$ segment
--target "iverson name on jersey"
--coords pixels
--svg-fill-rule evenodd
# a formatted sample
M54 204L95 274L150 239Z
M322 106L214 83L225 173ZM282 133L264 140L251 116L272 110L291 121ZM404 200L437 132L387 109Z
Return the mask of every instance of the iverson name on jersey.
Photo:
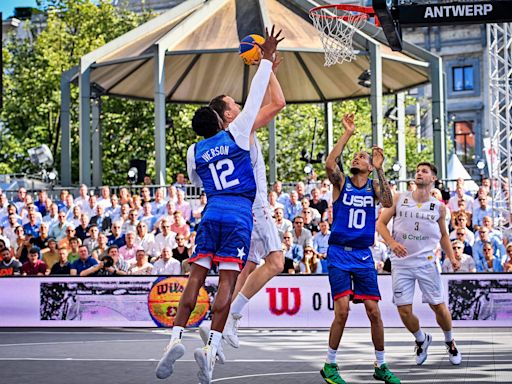
M221 155L226 155L226 157L229 153L229 148L228 144L223 146L218 146L210 149L204 152L201 156L203 160L207 162L211 161L214 157Z

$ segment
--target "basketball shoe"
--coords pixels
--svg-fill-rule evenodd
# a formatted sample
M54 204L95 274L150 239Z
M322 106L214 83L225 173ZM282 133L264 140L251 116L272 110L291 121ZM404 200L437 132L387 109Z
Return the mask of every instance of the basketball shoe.
M459 352L457 348L454 340L450 341L452 342L446 342L447 347L447 351L449 358L450 362L454 365L460 365L460 364L462 360L462 356L460 352Z
M429 333L425 333L425 340L421 343L416 341L415 351L416 359L416 364L418 365L422 365L426 360L428 356L428 348L432 342L432 337Z
M164 379L172 375L174 368L174 363L184 355L185 351L185 346L182 344L181 339L177 339L172 341L166 346L164 354L158 364L156 370L156 375L158 379Z
M205 346L208 341L209 334L210 332L210 328L207 324L202 324L199 326L199 330L200 336ZM222 339L217 350L217 354L216 358L220 364L225 364L226 359L225 355L223 351L222 343Z
M199 367L199 371L197 375L199 380L199 384L210 384L212 380L213 373L215 362L215 352L211 345L207 345L201 348L197 348L194 353L194 357Z
M238 327L239 319L243 318L241 314L233 313L229 315L224 328L223 335L224 340L230 345L235 348L239 348Z
M374 373L373 377L377 380L383 381L387 384L401 384L400 379L395 376L389 369L386 363L382 364L379 368L375 362L374 367Z
M340 376L338 371L338 367L336 363L325 363L323 367L320 371L321 376L322 376L327 383L332 384L346 384L346 383Z

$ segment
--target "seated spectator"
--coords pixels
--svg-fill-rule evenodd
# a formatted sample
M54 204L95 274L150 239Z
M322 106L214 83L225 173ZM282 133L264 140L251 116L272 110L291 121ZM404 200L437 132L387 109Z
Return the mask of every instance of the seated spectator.
M283 240L283 251L285 258L284 268L282 273L287 273L291 274L295 273L295 264L299 263L303 256L303 249L301 245L295 244L293 242L293 236L292 232L288 231L284 233Z
M477 264L477 272L504 272L503 266L500 259L496 256L495 250L491 242L484 242L483 247L483 252L484 258L483 262Z
M60 210L64 210L68 216L73 209L75 205L73 196L65 191L65 190L62 192L66 192L64 199L59 202L57 202L59 211ZM78 205L80 208L81 211L81 207ZM79 219L79 214L78 217Z
M57 242L54 238L49 238L48 243L48 249L44 252L41 251L42 255L42 259L45 263L47 266L47 273L48 275L50 271L54 264L58 262L60 257L57 247Z
M128 232L125 237L126 243L123 247L119 248L119 253L121 258L130 264L133 264L136 260L136 254L137 252L140 248L136 245L135 240L136 237L134 232Z
M313 246L322 264L322 270L327 272L327 263L326 259L329 239L331 233L329 229L330 227L328 221L322 221L319 225L320 232L317 233L313 238Z
M190 227L182 216L182 212L178 210L176 210L173 215L174 215L174 222L171 226L171 231L175 233L180 234L185 237L188 237L190 234Z
M507 256L506 260L504 264L504 272L512 272L512 243L509 243L506 248L506 252Z
M310 205L310 207L315 209L319 212L321 219L321 220L325 220L327 211L328 205L327 201L320 198L320 190L317 188L313 188L311 192L311 196L312 196L311 200L309 201Z
M68 250L65 248L59 248L58 250L59 260L51 267L50 271L50 275L68 275L70 274L71 266L70 262L68 260Z
M283 208L284 210L284 205L278 202L277 199L277 195L275 191L270 191L268 195L268 200L271 214L272 213L273 218L274 217L276 208Z
M294 217L293 225L293 229L292 233L294 238L294 243L300 245L303 249L307 243L312 242L312 235L310 231L304 227L304 219L300 216Z
M71 209L67 212L66 220L70 226L74 228L78 227L80 224L80 220L82 212L80 206L76 205Z
M305 210L309 210L312 216L312 220L316 222L314 223L319 223L321 219L321 216L319 212L315 209L310 207L310 203L308 199L305 198L301 200L301 206L302 206L300 214L302 215L302 212Z
M13 214L9 214L7 217L7 222L2 225L0 220L0 225L3 229L3 234L10 242L12 247L14 247L15 242L16 244L17 235L15 231L17 226L19 226L21 222L22 221L18 220L17 216L14 212Z
M136 216L137 218L142 215L143 212L142 201L139 195L133 195L131 201L130 205L131 209L135 211L136 212Z
M192 232L189 237L188 240L188 252L189 258L191 257L195 249L195 243L197 232Z
M488 216L485 216L482 223L484 227L488 228L490 238L496 238L499 242L503 242L503 236L502 232L497 229L494 228L493 224L492 217Z
M410 192L414 192L417 188L417 186L414 180L411 180L407 182L407 191Z
M97 199L96 195L92 195L90 196L86 207L83 207L82 205L82 211L88 215L91 218L97 214Z
M76 237L77 237L83 242L89 235L89 217L86 213L82 213L80 217L80 225L75 228L76 233Z
M81 245L78 250L79 258L72 263L70 267L70 275L75 276L83 276L81 277L90 276L95 276L103 267L103 262L99 262L90 255L87 246Z
M290 231L292 231L293 227L293 226L290 220L284 218L284 209L279 207L275 209L275 223L279 234L282 241L285 232Z
M98 248L98 242L99 230L97 226L95 225L90 225L89 228L89 237L88 237L83 241L83 245L87 247L89 251L89 254L92 254L92 252L97 246Z
M489 229L483 226L478 230L479 235L479 239L475 241L473 249L473 257L475 261L476 267L478 272L484 271L486 267L484 266L486 257L484 249L484 245L487 243L491 243L494 256L498 259L500 263L504 262L505 258L505 249L502 243L495 238L491 238L489 235Z
M128 274L133 275L152 275L153 265L148 262L148 259L143 249L139 249L136 254L136 262L130 265L128 270Z
M445 258L445 259L442 265L442 273L451 273L458 272L463 273L472 272L476 272L475 262L472 256L467 254L463 253L464 245L462 241L458 240L454 240L452 243L453 254L455 259L459 261L460 265L457 269L453 266L449 258Z
M468 222L472 224L472 212L468 211L466 207L466 202L463 200L459 200L458 203L458 208L457 210L452 212L452 219L451 224L454 229L455 225L455 221L454 217L462 213L468 218Z
M309 230L314 237L319 230L319 228L315 221L313 220L313 216L311 208L304 208L301 213L301 215L304 221L304 228Z
M186 243L186 239L183 235L178 233L175 238L177 245L172 251L172 255L174 259L178 260L181 264L185 259L189 258L189 248L185 245Z
M58 214L58 219L57 223L50 227L49 236L59 241L66 237L66 229L69 225L66 221L66 214L65 212L61 210Z
M185 193L181 190L178 189L177 194L176 210L181 212L183 217L185 221L189 222L191 218L191 208L190 203L188 203L185 199Z
M304 182L297 182L295 186L295 190L297 193L298 200L301 201L305 198L309 201L310 197L306 192Z
M119 201L117 195L113 194L110 200L110 207L105 210L105 216L108 216L111 220L112 223L120 219L121 213L121 206L119 205Z
M107 209L111 207L111 199L110 188L107 186L103 186L101 189L101 196L97 201L97 206L102 206L102 207L105 213Z
M455 229L451 232L449 236L452 240L456 238L456 229L461 228L465 229L466 239L470 246L473 246L475 241L475 236L473 232L468 228L468 223L470 223L465 213L457 213L453 222L454 226Z
M458 228L456 228L450 235L450 240L458 240L462 242L464 246L463 251L463 253L468 255L473 256L473 249L472 247L466 239L466 235L470 233L473 237L474 237L473 233L467 229L462 227ZM452 238L452 233L456 234L454 238Z
M135 233L138 222L137 217L139 216L136 210L132 209L129 212L128 219L124 221L124 222L122 226L122 233L127 234L128 232L132 232Z
M22 223L25 224L29 222L30 221L29 216L29 214L33 214L35 217L35 222L36 224L40 224L43 220L41 215L37 210L36 206L31 202L32 203L27 204L22 210L20 214L22 218ZM27 195L27 199L29 195Z
M104 262L104 268L98 272L100 276L106 276L127 275L129 268L129 264L120 257L118 247L114 245L108 248L107 254L102 256L100 260ZM112 260L112 265L107 265L105 256L109 256Z
M165 212L166 202L164 199L164 190L163 188L159 188L155 191L155 195L154 200L152 203L152 211L153 215L158 216L156 217L163 215Z
M12 256L11 251L7 248L2 248L0 251L0 255L2 260L0 262L0 277L5 276L19 275L21 272L22 264L16 259Z
M129 207L129 205L131 201L131 196L127 188L124 187L119 190L119 204L120 202L121 206L126 205Z
M49 212L48 213L43 219L44 222L48 223L48 224L50 228L58 222L58 216L59 208L57 204L53 203L49 208Z
M89 195L88 194L88 188L85 184L81 184L79 188L79 197L78 197L74 199L74 204L76 205L80 205L80 206L83 212L88 206Z
M431 196L435 198L444 204L444 202L441 191L437 188L433 188L431 191ZM447 228L449 228L451 224L451 211L448 209L445 210L446 214L446 222Z
M93 249L92 254L93 257L98 260L101 260L103 256L107 255L108 249L107 243L108 241L106 234L102 233L101 232L98 236L97 247Z
M492 207L492 199L489 195L490 191L490 185L489 183L489 188L487 185L483 185L478 189L475 199L474 197L473 208L473 214L475 213L475 209L479 208L481 206L480 202L480 198L482 198L487 201L487 206ZM485 179L481 183L487 182L485 181L490 179Z
M151 213L152 207L151 203L147 202L143 204L143 211L142 215L138 218L140 224L141 222L145 223L149 231L149 232L153 232L155 223L156 223L157 219L158 218Z
M24 230L22 226L18 226L15 231L17 238L15 243L10 245L14 247L15 253L15 257L23 264L28 261L28 253L32 246L30 242L31 236L26 236Z
M129 205L130 204L122 204L120 210L120 215L118 220L121 221L122 225L129 219L129 214L131 209ZM123 226L122 228L122 233L124 234L127 233L123 231Z
M125 235L123 235L121 231L122 227L122 221L120 220L116 220L112 225L111 230L111 234L108 238L107 246L115 245L119 248L120 248L126 244L125 239Z
M463 186L457 184L455 191L455 195L450 198L447 205L449 209L453 212L460 210L460 201L464 201L466 209L471 213L473 206L473 198L465 193Z
M70 239L69 243L70 245L70 249L68 255L68 260L71 264L72 263L79 258L79 248L81 244L81 240L75 237Z
M69 225L66 229L66 237L63 239L58 243L58 247L61 248L61 247L65 248L69 251L71 250L71 246L70 243L71 239L75 238L76 231L74 227Z
M155 235L157 232L161 227L162 222L166 219L170 226L174 223L174 212L176 211L175 207L175 203L171 201L168 201L166 205L166 213L163 215L159 217L155 224L154 229Z
M177 200L177 188L174 186L169 186L167 189L167 193L168 193L167 197L167 201L176 204ZM173 212L175 210L174 208Z
M289 199L289 195L288 194L283 192L282 187L282 182L280 181L275 181L272 187L272 190L276 193L277 197L277 202L278 202L284 206Z
M172 253L170 247L163 247L160 258L154 263L154 267L152 273L154 275L181 275L181 262L178 260L172 257Z
M23 264L21 268L21 274L24 276L44 276L46 272L47 268L46 264L42 260L38 260L40 256L37 248L31 248L28 254L28 261Z
M187 182L184 174L182 173L178 173L176 177L176 182L172 185L175 187L179 190L181 190L184 192L186 192L186 186Z
M289 197L290 195L289 200L287 200L285 204L284 217L290 221L294 219L300 212L302 208L300 201L298 199L298 195L296 191L291 191Z
M90 222L91 225L97 225L101 232L109 232L112 224L111 218L105 215L103 204L102 206L98 204L96 207L96 213L95 215L91 217Z
M155 236L154 258L160 256L161 252L164 247L168 247L172 250L176 245L175 238L177 233L172 232L170 229L171 226L167 220L163 220L161 224L161 233Z
M145 251L149 258L153 258L154 254L155 239L153 234L148 232L148 227L147 223L141 220L138 224L136 228L137 230L135 242L137 246Z
M484 217L488 216L492 217L493 215L492 207L488 205L488 199L483 196L479 196L478 199L479 206L473 209L472 225L474 229L483 225L483 221Z
M42 254L48 250L48 242L51 237L49 235L49 228L48 224L43 222L40 226L38 236L30 239L31 244L35 245L36 246L40 249Z
M142 206L143 206L149 203L151 208L152 199L151 196L151 192L149 188L150 187L143 187L141 190L141 200Z
M303 257L299 264L299 270L301 274L319 274L323 273L321 263L317 255L312 246L308 244L304 249Z
M38 192L38 198L34 203L38 212L44 217L46 215L48 207L47 207L46 203L48 199L48 196L46 190L42 190Z
M196 226L200 223L202 216L203 211L206 206L207 202L207 198L205 193L204 191L200 193L199 204L192 212L192 217L191 222L192 220L195 226Z
M27 218L28 216L28 221L27 223L23 225L24 231L27 236L31 236L35 238L39 236L39 232L40 222L37 221L37 217L35 211L32 211L28 213Z

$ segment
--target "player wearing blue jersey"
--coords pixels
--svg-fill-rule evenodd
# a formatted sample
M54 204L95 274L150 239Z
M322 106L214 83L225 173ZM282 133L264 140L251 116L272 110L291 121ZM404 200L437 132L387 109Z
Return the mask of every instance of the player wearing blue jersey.
M187 166L190 180L196 185L203 186L208 199L196 237L196 248L190 260L191 270L187 285L181 297L174 323L171 340L156 370L157 377L162 379L171 375L175 361L183 356L185 349L181 341L184 328L196 304L198 294L213 263L219 265L219 281L218 290L212 309L212 325L206 346L195 350L194 356L200 368L198 377L201 384L211 383L216 353L222 337L222 333L229 311L232 295L240 269L246 258L249 250L253 220L251 211L256 192L256 187L250 155L250 135L264 97L272 70L272 63L279 39L280 32L274 35L274 27L271 33L260 46L263 52L261 63L253 79L245 107L231 123L227 130L223 129L221 117L210 107L203 107L197 110L192 121L192 127L197 134L205 138L189 148L187 155Z
M392 206L392 194L382 168L384 160L383 150L375 146L372 150L372 159L366 151L357 152L352 161L350 171L353 177L346 177L338 164L342 164L341 157L344 148L355 130L354 114L346 114L342 121L345 131L329 155L326 160L326 169L329 179L333 185L333 221L327 254L327 265L334 306L335 317L330 329L327 358L321 373L326 382L332 384L342 384L346 382L340 377L336 360L336 355L349 313L349 301L363 302L371 325L372 340L375 348L374 378L391 384L400 383L399 379L390 372L384 359L384 331L378 304L380 296L377 280L377 274L371 252L370 247L374 242L376 205L379 201L384 207ZM369 178L370 173L375 169L379 179L378 182Z

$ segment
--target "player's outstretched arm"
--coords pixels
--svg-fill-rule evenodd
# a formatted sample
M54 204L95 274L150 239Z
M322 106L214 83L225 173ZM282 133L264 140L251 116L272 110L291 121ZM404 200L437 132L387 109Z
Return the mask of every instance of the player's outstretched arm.
M374 180L373 182L376 195L383 207L388 208L393 207L393 198L389 184L385 177L383 168L384 158L383 149L378 147L372 147L372 164L376 171L378 177L378 181Z
M443 203L440 207L440 216L438 220L438 223L441 234L440 244L442 249L451 262L453 267L455 271L460 268L460 264L458 260L454 256L451 243L449 237L449 235L446 224L446 207Z
M390 220L395 216L396 212L396 207L398 203L400 197L400 193L396 193L393 199L393 203L390 208L386 208L382 211L376 224L376 229L383 239L388 245L395 255L399 257L403 257L407 256L407 249L403 245L399 243L394 239L387 226Z
M325 166L328 177L332 184L334 189L333 194L333 200L336 200L340 193L345 181L345 176L338 165L338 158L340 158L345 147L350 138L353 134L355 130L354 118L354 114L345 114L341 122L345 128L345 130L343 134L327 157Z

